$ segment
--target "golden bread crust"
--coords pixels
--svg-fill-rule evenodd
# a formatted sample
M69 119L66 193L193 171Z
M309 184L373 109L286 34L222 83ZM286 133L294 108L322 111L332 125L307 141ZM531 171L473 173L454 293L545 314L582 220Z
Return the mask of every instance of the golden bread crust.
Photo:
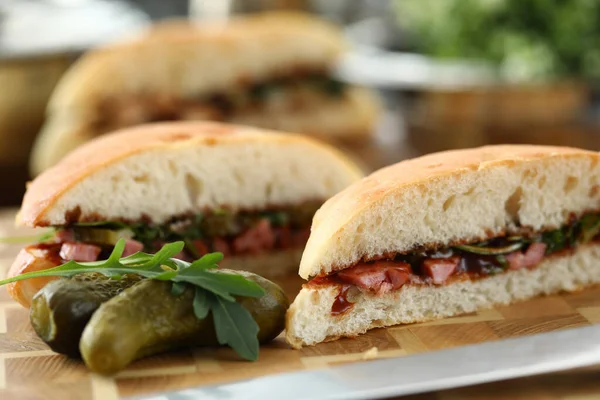
M302 144L318 154L329 156L336 165L342 165L346 174L342 180L352 177L360 177L361 173L356 166L340 152L330 146L302 135L278 132L248 127L209 122L173 122L143 125L125 129L99 137L81 146L69 154L58 164L44 172L29 184L18 217L18 223L32 227L54 225L47 217L47 213L68 190L92 175L137 154L146 153L156 150L201 147L217 147L222 144L240 143L245 144L289 144L288 149ZM106 197L112 195L105 192Z
M211 23L193 24L186 20L170 21L156 26L129 40L111 44L88 53L79 60L60 82L50 101L49 110L51 114L66 108L92 108L99 99L123 93L166 93L185 96L195 96L229 89L245 81L259 80L300 68L328 69L347 46L340 30L334 25L306 14L289 12L273 12L234 18L226 23Z
M342 32L336 25L307 14L295 12L269 12L253 15L236 17L224 22L191 23L187 20L175 20L159 23L138 35L87 52L65 74L51 96L47 111L48 118L33 146L30 162L31 173L35 176L54 164L77 145L112 130L155 118L151 110L154 99L190 103L188 112L180 119L220 119L209 114L215 110L204 105L214 95L236 98L238 92L248 90L248 84L267 81L305 71L312 72L329 71L347 46ZM380 111L378 98L369 89L353 87L342 96L332 97L318 91L300 110L295 105L297 96L286 91L278 98L279 107L247 107L227 118L227 122L279 130L299 132L329 139L354 142L370 138ZM114 102L119 112L111 117L110 107ZM122 122L113 125L104 123L112 118Z
M300 275L305 279L323 273L327 273L347 267L347 265L322 266L320 262L321 256L329 246L339 242L340 237L346 237L353 234L347 227L365 212L379 208L384 199L412 190L416 193L427 194L434 183L443 180L450 182L472 172L483 173L491 169L507 168L512 169L537 160L556 160L573 158L588 159L594 169L600 161L600 153L575 148L525 145L497 145L470 149L441 152L400 162L394 165L386 167L351 185L327 201L315 215L311 231L311 236L306 247L300 269ZM332 268L325 272L322 268ZM426 203L418 207L427 207Z

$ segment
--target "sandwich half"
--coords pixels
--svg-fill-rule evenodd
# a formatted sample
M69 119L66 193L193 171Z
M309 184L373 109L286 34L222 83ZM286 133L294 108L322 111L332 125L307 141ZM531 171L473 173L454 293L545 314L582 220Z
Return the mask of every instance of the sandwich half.
M420 322L472 312L482 308L503 305L541 295L574 290L600 282L600 154L572 148L504 145L438 153L402 162L378 171L347 188L326 202L315 215L310 236L301 261L300 276L309 280L290 307L287 318L287 341L296 348L334 339L359 335L372 328Z
M195 259L208 252L222 252L225 256L222 266L229 268L249 270L267 276L274 276L297 270L302 250L308 237L313 214L325 200L361 177L361 171L336 149L304 136L209 122L174 122L138 126L98 138L73 151L59 163L46 171L29 184L16 222L29 227L54 227L55 235L40 243L35 243L23 249L9 271L10 276L56 266L69 260L90 261L106 257L120 238L127 238L125 256L140 251L152 253L167 242L185 240L185 250L178 258ZM26 305L46 281L33 279L12 284L8 289L15 299Z
M287 12L272 12L233 18L226 22L192 23L186 20L175 20L161 23L140 35L89 52L76 62L59 83L49 101L47 120L34 146L31 159L31 171L36 175L56 162L76 146L99 135L118 129L143 123L176 120L211 120L307 134L329 140L360 141L371 136L379 109L377 99L369 90L344 84L332 78L331 70L346 46L342 32L334 25L307 14Z

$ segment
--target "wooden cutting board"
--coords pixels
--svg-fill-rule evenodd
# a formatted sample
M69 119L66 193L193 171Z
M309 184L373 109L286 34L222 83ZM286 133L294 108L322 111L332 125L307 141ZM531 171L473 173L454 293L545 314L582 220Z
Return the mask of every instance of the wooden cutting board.
M198 349L157 356L138 361L114 377L108 378L89 373L81 362L54 354L37 337L29 325L28 311L11 300L4 288L0 288L0 399L110 400L139 394L247 378L274 373L332 366L341 363L362 361L367 350L378 348L378 357L394 357L457 346L587 325L600 322L600 287L569 295L547 297L527 302L434 322L375 330L356 339L345 339L302 349L298 351L290 349L281 337L261 349L260 360L254 363L239 361L229 349ZM414 399L561 399L600 399L600 367L582 370L410 397ZM27 234L31 231L18 231L11 227L15 211L0 212L0 235ZM20 246L0 246L0 277L5 274ZM302 284L299 278L291 277L280 282L292 298Z

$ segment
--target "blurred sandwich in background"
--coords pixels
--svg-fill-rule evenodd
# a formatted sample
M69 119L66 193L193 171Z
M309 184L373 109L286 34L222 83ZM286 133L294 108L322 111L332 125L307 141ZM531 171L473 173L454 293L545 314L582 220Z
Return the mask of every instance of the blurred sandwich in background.
M328 140L348 142L361 142L371 136L379 111L379 104L375 95L367 89L349 86L332 78L330 71L347 46L343 34L336 26L307 14L284 12L273 12L233 18L225 22L195 23L185 20L172 20L156 25L141 35L88 52L68 71L58 85L49 102L46 122L34 145L31 158L31 171L35 175L54 164L75 147L95 137L120 128L155 121L186 120L212 120L308 134Z

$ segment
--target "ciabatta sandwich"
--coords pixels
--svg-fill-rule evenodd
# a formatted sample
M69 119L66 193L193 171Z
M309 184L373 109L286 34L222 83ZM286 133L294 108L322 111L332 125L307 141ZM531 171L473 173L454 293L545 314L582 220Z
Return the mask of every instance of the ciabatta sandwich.
M50 100L47 112L47 121L34 146L31 161L32 173L37 174L55 163L76 146L99 135L121 128L149 122L172 120L213 120L307 134L327 139L353 141L369 137L373 131L379 108L376 99L369 90L342 84L331 77L331 69L346 47L343 35L337 27L315 17L299 13L272 12L250 16L236 17L226 22L205 22L196 24L182 20L165 22L138 36L91 51L78 60L59 83Z
M356 336L372 328L426 321L475 311L481 308L507 304L540 295L575 290L600 281L600 153L570 148L508 145L438 153L402 162L383 169L352 185L327 201L315 215L310 236L300 264L300 276L309 279L289 309L287 324L287 340L294 348L348 336Z
M302 250L308 237L313 214L325 200L361 177L360 170L334 148L303 136L207 122L175 122L139 126L99 138L80 147L29 184L17 219L20 224L31 227L53 227L57 232L49 240L29 246L22 251L9 272L10 276L59 265L67 260L90 261L107 256L119 238L127 238L126 255L138 251L153 252L167 242L185 240L186 246L181 258L195 259L208 252L219 251L225 254L224 267L254 271L262 275L271 276L297 270ZM33 279L15 284L8 289L25 306L45 282Z

